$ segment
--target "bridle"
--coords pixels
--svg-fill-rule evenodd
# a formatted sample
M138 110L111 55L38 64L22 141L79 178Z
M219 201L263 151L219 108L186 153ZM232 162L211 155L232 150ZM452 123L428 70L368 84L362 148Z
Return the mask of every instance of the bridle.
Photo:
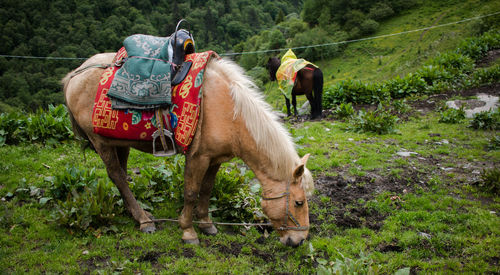
M285 192L275 197L262 197L263 200L274 200L278 199L285 198L286 204L286 214L284 218L282 226L276 229L276 230L283 231L289 230L300 231L304 231L309 230L310 226L301 226L299 222L298 221L289 210L290 185L290 180L288 180L287 183ZM289 226L288 227L287 222L289 218L295 225L296 226Z

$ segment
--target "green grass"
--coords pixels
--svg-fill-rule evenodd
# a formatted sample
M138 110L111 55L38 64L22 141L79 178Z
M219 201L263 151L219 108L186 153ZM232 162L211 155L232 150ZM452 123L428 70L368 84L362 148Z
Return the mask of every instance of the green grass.
M96 154L87 150L84 156L75 141L52 146L26 144L0 147L0 264L0 274L48 273L93 274L132 273L151 274L218 274L222 273L239 274L283 273L308 274L332 271L336 268L355 269L366 275L370 270L380 274L391 274L402 269L422 274L485 273L500 273L497 262L500 255L500 198L477 187L475 183L483 169L500 166L500 151L487 148L498 131L473 129L469 127L470 118L456 124L440 123L439 110L397 122L395 133L380 135L349 131L352 121L325 120L292 124L286 123L296 143L300 155L311 153L308 166L317 180L338 177L359 179L345 187L348 191L360 187L370 188L378 180L401 186L408 184L405 192L389 189L378 190L343 205L340 194L326 195L319 187L310 201L310 213L316 223L311 224L311 238L303 245L295 249L281 245L274 231L268 236L254 229L220 227L218 236L200 236L201 246L184 245L180 239L182 232L176 223L159 224L155 234L142 234L130 215L119 215L112 223L118 230L103 233L101 228L93 228L85 232L73 231L59 225L52 219L53 203L41 204L34 197L23 198L16 196L16 189L23 185L46 189L48 183L43 178L56 175L68 167L95 168L100 181L109 181L103 164ZM438 52L456 48L457 42L474 32L474 23L468 23L429 31L420 41L420 33L386 39L350 44L342 57L319 63L329 75L334 74L336 78L327 80L328 84L350 77L368 81L379 81L412 71ZM376 35L398 32L431 25L441 14L446 13L437 24L500 10L500 4L494 1L424 1L423 5L383 24ZM132 150L129 161L129 171L161 165L164 160ZM360 216L361 225L352 227L342 226L334 213L340 211L347 217L356 217L356 211L366 210L370 215ZM158 218L175 215L175 209L165 209L168 203L156 204L152 212ZM277 109L282 109L282 98L269 89L268 99ZM364 225L373 217L379 217L380 226L376 228ZM395 154L400 151L410 151L418 153L406 158ZM138 182L147 180L143 173L132 177ZM382 65L379 61L366 52L382 56Z

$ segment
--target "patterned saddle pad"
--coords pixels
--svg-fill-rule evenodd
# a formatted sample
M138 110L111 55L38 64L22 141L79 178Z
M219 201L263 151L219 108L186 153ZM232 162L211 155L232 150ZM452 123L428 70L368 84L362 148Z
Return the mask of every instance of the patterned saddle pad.
M95 100L92 118L94 132L100 135L116 139L145 140L149 141L153 140L152 135L157 129L159 119L163 119L164 125L171 126L166 128L173 129L176 143L186 151L194 136L196 129L200 112L201 97L201 89L205 68L211 58L218 55L212 51L207 52L190 54L185 56L185 61L191 61L193 64L186 78L178 85L173 87L172 97L172 104L170 108L163 112L162 118L157 117L154 111L121 110L113 109L108 95L111 84L119 68L118 66L114 66L107 69L102 74ZM126 50L123 47L115 56L113 63L127 56Z

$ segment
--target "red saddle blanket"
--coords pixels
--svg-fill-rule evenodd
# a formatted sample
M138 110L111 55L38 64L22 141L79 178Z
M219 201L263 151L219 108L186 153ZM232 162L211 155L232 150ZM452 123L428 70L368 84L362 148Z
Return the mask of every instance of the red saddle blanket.
M108 91L116 72L120 68L118 65L122 59L128 57L124 48L123 48L118 51L113 60L114 66L107 68L103 73L100 79L93 110L92 121L95 133L107 137L120 139L139 140L147 140L152 141L152 134L158 129L158 120L162 119L167 128L174 129L176 143L186 151L194 136L200 112L201 96L201 89L205 68L208 62L213 56L217 56L215 52L211 51L186 55L185 60L193 62L189 72L184 80L172 89L172 105L169 111L163 112L162 118L158 118L154 111L120 110L111 109L111 102L107 96Z

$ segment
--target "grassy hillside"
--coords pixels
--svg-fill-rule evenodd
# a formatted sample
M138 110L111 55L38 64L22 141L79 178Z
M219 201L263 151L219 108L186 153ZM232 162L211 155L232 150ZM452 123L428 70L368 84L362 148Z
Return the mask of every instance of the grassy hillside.
M455 49L462 40L478 34L485 23L500 22L500 14L486 18L437 28L428 30L365 41L348 43L343 53L333 59L314 61L324 71L325 87L347 79L354 79L369 82L376 82L391 79L397 76L404 76L409 73L414 72L432 58L441 53ZM423 0L418 6L380 24L379 29L371 37L393 34L432 26L454 22L464 19L500 11L500 2L475 0L463 1L431 1ZM267 93L267 98L279 110L284 109L284 101L275 83L267 83L264 89ZM297 97L300 104L306 101L305 97Z

